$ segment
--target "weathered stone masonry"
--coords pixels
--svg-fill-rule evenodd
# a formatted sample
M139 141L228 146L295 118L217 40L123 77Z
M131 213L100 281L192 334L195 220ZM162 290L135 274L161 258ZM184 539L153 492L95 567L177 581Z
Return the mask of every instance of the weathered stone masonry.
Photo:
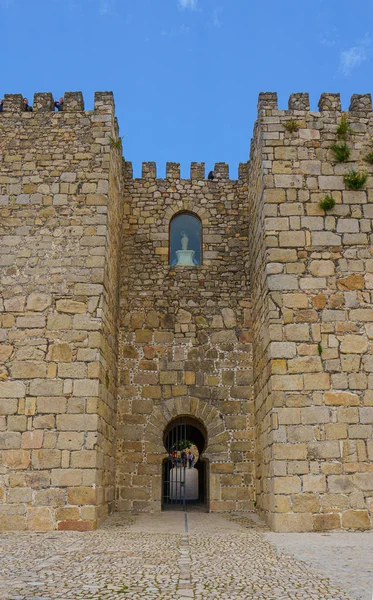
M227 164L216 164L216 180L205 180L204 164L192 163L190 180L180 180L179 165L168 163L165 179L157 179L155 163L144 163L142 178L133 180L131 164L122 161L112 93L97 93L93 111L84 111L81 93L65 94L64 112L54 113L51 94L35 94L34 113L23 113L21 95L6 96L0 123L0 529L92 529L113 510L161 510L164 429L176 416L194 416L207 432L209 510L247 510L256 507L276 531L293 531L372 527L373 504L373 375L372 240L373 167L362 160L371 149L373 118L370 96L353 96L347 117L352 133L348 133L349 162L336 163L331 149L342 114L338 95L323 94L317 112L310 112L307 94L292 94L287 111L278 110L276 94L261 94L249 162L240 166L238 181L229 180ZM203 262L198 268L169 266L169 224L174 215L187 211L199 216L203 231ZM368 181L361 191L348 191L342 177L350 167L369 170ZM318 202L329 193L337 205L325 214ZM295 119L299 130L290 133L283 125Z
M52 113L53 102L51 94L36 94L33 113L22 113L22 96L6 96L0 123L1 171L0 186L1 241L0 254L1 276L1 309L0 442L1 453L0 490L0 528L21 529L90 529L103 519L114 506L114 465L113 448L115 428L119 233L121 217L122 160L120 151L111 148L109 136L117 136L112 94L96 93L94 110L85 113L81 94L65 94L65 109L63 113Z
M201 420L208 431L208 445L204 456L210 460L210 510L240 510L253 508L254 480L254 422L252 388L251 308L248 275L248 234L246 165L241 166L242 178L238 181L228 180L228 165L215 165L216 180L210 182L204 178L204 165L192 163L190 180L180 180L179 165L168 163L165 180L157 179L154 163L144 163L142 179L126 179L121 276L121 303L117 441L117 489L118 507L122 509L159 510L161 502L161 469L164 456L163 432L168 422L178 415L193 415ZM200 217L203 228L203 264L198 267L169 266L169 225L173 216L183 211L188 211Z
M372 225L373 179L370 174L364 190L347 191L342 175L352 168L373 170L363 159L370 150L373 127L371 96L353 96L347 117L352 133L347 137L351 153L349 163L337 163L329 147L336 141L336 131L342 116L339 94L322 94L318 112L309 112L308 94L295 94L290 97L288 111L278 111L276 94L261 94L259 100L259 118L252 147L249 174L249 213L252 279L256 434L257 451L256 494L257 506L274 529L280 531L318 530L340 528L368 528L372 526L373 488L372 301ZM337 204L327 215L319 206L319 200L331 193ZM292 134L282 124L295 119L300 129Z

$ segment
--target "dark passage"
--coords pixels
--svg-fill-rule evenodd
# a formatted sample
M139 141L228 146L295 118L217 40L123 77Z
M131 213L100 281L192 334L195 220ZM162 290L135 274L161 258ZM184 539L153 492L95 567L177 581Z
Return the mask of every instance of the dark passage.
M193 507L207 510L208 502L208 492L207 487L208 475L208 460L203 457L203 453L206 447L206 441L207 437L205 429L198 419L191 417L180 417L170 422L164 433L164 444L169 456L163 461L163 471L162 484L163 488L162 503L162 509L181 507L179 508ZM191 453L194 457L194 461L187 460Z

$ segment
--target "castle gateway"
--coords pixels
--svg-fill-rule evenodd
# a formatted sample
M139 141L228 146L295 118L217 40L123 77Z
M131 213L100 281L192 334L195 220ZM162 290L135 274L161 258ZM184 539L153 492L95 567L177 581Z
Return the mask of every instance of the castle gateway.
M371 527L373 510L373 276L372 235L373 203L372 150L373 116L370 96L353 96L345 121L337 94L322 94L318 112L310 112L308 94L292 94L288 110L278 110L276 94L261 94L249 162L240 165L238 180L229 180L228 165L216 164L213 179L205 178L204 165L192 162L190 180L180 179L179 164L168 163L165 179L158 179L155 163L145 163L140 179L133 179L131 163L123 162L112 93L96 93L94 111L84 111L81 93L67 93L63 112L54 113L51 94L35 94L33 113L24 112L21 95L6 95L0 119L1 176L0 180L0 528L21 530L94 529L111 511L158 511L181 499L200 503L209 511L258 510L275 531L303 531ZM187 466L187 452L194 457Z

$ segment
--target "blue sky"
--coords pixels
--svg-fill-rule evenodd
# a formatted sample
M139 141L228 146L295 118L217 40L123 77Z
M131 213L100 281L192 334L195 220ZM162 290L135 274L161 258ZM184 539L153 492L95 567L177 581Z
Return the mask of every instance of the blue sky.
M136 177L140 174L142 161L153 160L157 162L158 176L164 176L165 161L181 162L183 176L188 176L190 161L205 161L209 170L215 162L229 162L232 176L236 176L238 163L247 160L256 112L257 96L260 91L278 91L280 108L286 108L289 93L308 90L311 97L311 107L315 110L321 92L341 92L343 108L347 110L351 94L372 92L373 24L373 0L316 0L306 2L302 0L69 0L0 0L0 36L2 49L0 94L21 92L31 100L34 92L51 91L57 98L66 91L83 91L87 110L92 108L94 91L113 90L126 159L132 160Z

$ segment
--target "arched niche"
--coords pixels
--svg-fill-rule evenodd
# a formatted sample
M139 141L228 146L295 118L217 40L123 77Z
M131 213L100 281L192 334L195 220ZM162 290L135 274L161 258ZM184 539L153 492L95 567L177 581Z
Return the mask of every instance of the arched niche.
M198 266L202 264L202 223L199 216L191 212L183 211L178 213L171 219L169 229L169 264L173 266Z

